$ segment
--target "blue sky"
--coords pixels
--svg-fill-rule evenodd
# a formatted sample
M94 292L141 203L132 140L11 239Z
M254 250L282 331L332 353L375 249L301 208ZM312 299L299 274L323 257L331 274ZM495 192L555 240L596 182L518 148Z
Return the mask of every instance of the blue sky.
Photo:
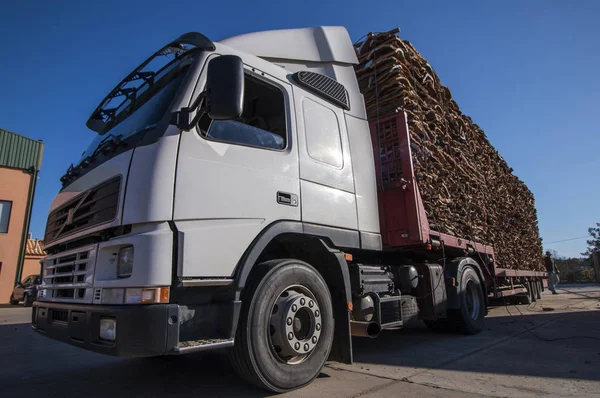
M600 221L600 182L599 171L600 129L595 121L600 105L600 1L573 2L540 0L522 1L377 1L341 1L275 2L230 0L215 3L199 1L98 1L24 1L4 3L0 15L0 127L45 141L45 152L35 200L31 230L35 237L42 237L50 203L60 187L59 179L71 161L76 161L95 134L85 128L85 122L95 107L115 84L157 48L184 32L199 31L216 40L237 34L259 30L326 25L344 25L355 40L371 31L384 31L400 27L402 37L411 41L433 66L464 112L483 128L493 144L535 194L542 236L546 242L585 236L588 227ZM547 245L563 255L578 255L585 247L585 238Z

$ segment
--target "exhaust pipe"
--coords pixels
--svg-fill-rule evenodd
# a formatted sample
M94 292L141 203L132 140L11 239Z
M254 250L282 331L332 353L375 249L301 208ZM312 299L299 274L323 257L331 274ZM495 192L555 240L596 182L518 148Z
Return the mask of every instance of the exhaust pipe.
M378 336L381 330L379 324L372 322L350 321L351 327L351 335L353 336L374 338Z

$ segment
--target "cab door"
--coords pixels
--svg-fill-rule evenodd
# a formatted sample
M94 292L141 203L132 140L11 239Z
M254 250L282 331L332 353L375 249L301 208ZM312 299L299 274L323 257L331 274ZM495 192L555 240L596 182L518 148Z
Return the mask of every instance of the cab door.
M279 220L300 220L300 192L298 158L295 125L291 112L293 105L291 86L287 81L255 66L245 66L245 85L244 113L238 120L214 121L206 116L201 119L197 129L182 132L177 163L174 208L174 221L179 233L179 251L180 257L178 275L182 277L222 277L231 276L237 263L245 251L264 228ZM199 87L203 87L205 77L200 77Z

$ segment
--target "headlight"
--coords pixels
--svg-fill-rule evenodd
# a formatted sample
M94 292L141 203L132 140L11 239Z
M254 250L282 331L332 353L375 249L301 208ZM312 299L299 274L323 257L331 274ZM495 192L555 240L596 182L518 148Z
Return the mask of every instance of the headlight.
M101 318L100 320L99 337L101 340L112 341L116 340L116 320L112 318Z
M117 276L120 278L126 278L132 275L134 259L134 246L128 246L120 249L118 256L117 271Z
M101 304L144 304L165 303L169 303L170 287L146 288L106 288L102 289Z

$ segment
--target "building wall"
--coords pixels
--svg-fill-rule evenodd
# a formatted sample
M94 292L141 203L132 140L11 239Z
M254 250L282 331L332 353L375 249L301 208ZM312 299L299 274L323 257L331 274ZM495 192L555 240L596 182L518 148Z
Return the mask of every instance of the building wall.
M12 201L12 207L9 220L8 233L0 233L0 261L2 264L0 271L0 303L8 303L10 295L14 287L15 277L21 241L30 180L31 176L24 171L24 170L0 167L0 200Z
M24 260L22 275L21 279L23 279L30 275L36 274L40 274L40 260L44 257L36 257L26 256Z

